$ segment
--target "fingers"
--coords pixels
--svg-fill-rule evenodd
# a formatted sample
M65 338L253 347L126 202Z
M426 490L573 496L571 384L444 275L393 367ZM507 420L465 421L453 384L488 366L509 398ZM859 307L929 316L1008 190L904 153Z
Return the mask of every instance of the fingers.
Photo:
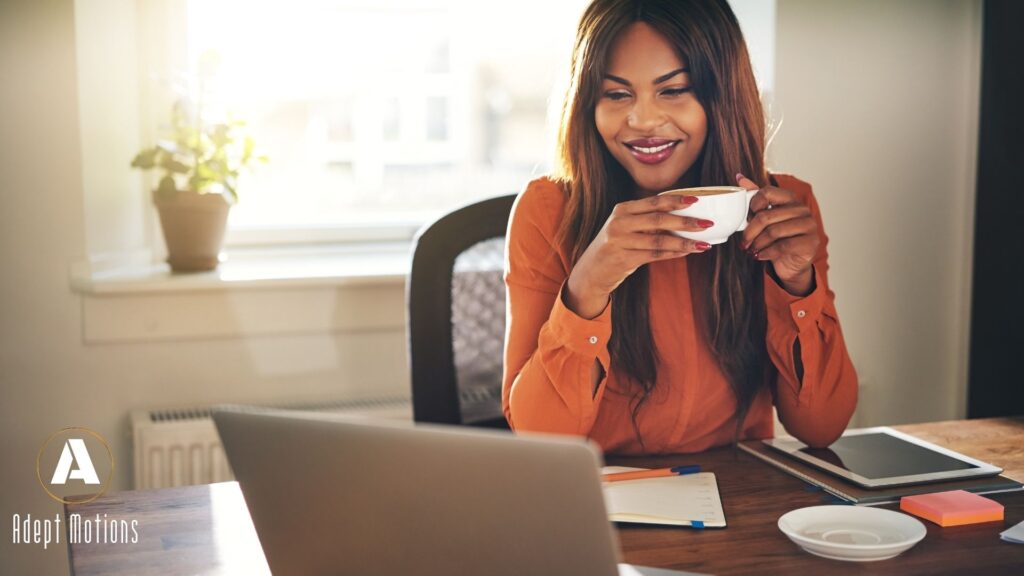
M754 215L743 232L742 245L758 260L775 260L783 256L805 260L809 263L813 259L817 246L817 225L809 210L791 191L773 186L768 186L759 189L750 202L749 208ZM736 176L738 184L749 190L757 188L757 184L739 172Z
M792 204L797 202L794 194L788 190L772 186L768 186L761 188L754 182L741 173L737 173L736 178L739 185L748 190L760 190L750 201L750 211L755 214L769 208L769 206L773 208Z
M662 260L667 260L684 257L696 253L701 253L711 249L711 245L707 243L687 240L691 243L690 247L684 250L651 249L645 250L627 250L627 256L633 266L637 267L644 264Z
M736 177L738 185L748 190L756 190L760 187L757 184L745 176L741 173L737 173Z
M686 196L678 194L668 194L666 195L657 195L637 200L622 202L616 205L614 212L618 215L631 215L642 214L652 212L668 212L682 209L698 201L696 196Z
M634 234L624 237L616 242L616 246L627 251L670 252L679 252L684 254L705 251L697 244L710 246L709 244L692 240L668 233L654 233L652 234Z
M759 211L748 223L747 228L743 231L742 240L744 247L750 247L759 236L767 235L761 243L762 248L775 239L789 235L784 233L788 228L780 228L781 224L794 220L810 219L812 225L814 222L809 209L802 205L797 204Z
M775 261L785 256L795 260L789 265L798 268L806 268L811 266L817 246L817 241L813 236L805 235L800 235L778 240L753 254L755 259L765 261Z
M787 220L771 225L753 239L747 249L754 255L764 251L769 247L783 240L804 235L816 239L816 224L811 217Z
M678 215L665 212L651 212L645 214L626 216L618 222L624 229L633 232L685 231L698 232L714 226L714 222L710 220Z
M790 191L772 186L768 186L760 189L751 199L749 207L751 212L756 213L769 209L776 209L782 206L786 206L794 204L799 204L796 200L795 195Z
M606 257L610 263L614 260L616 267L634 269L641 265L656 261L683 257L691 254L704 252L709 250L713 247L708 243L679 237L668 233L660 234L635 234L628 247L619 244L619 249L609 253Z

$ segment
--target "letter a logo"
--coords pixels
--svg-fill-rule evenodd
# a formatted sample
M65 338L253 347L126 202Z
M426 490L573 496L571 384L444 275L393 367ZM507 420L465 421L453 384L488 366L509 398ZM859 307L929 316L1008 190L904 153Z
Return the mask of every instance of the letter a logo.
M85 484L101 484L97 475L83 439L77 438L69 438L65 444L50 484L65 484L68 479L78 479L83 480ZM77 469L71 469L73 460L77 465Z

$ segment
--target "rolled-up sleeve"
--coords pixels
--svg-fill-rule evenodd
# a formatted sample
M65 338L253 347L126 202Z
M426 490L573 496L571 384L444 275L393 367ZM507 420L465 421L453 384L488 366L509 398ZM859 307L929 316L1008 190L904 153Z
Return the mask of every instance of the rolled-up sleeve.
M858 381L857 376L847 351L835 306L835 296L828 286L827 237L824 230L818 205L808 185L804 200L817 221L821 242L814 263L815 287L810 294L800 297L787 293L767 272L764 279L767 314L767 346L770 357L779 374L775 392L775 402L780 420L790 434L810 446L821 447L831 444L845 429L856 406Z
M505 354L502 405L512 429L585 435L592 429L603 393L605 376L595 392L592 385L592 371L597 360L607 376L610 360L608 348L612 328L610 304L597 318L584 319L566 307L562 298L569 267L558 249L556 237L564 203L561 190L549 181L542 180L533 182L517 199L513 209L506 238L505 280L507 291Z

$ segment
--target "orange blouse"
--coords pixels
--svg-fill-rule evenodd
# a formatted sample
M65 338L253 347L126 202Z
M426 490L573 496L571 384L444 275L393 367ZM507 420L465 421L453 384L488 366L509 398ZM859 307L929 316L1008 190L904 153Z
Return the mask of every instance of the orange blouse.
M630 401L634 393L610 362L608 346L612 330L611 305L593 320L582 319L565 306L560 293L571 269L567 252L555 240L567 198L560 186L543 177L530 183L515 201L507 232L505 274L508 301L502 407L513 430L583 435L596 441L605 452L621 454L695 452L732 442L735 431L735 397L698 329L692 307L690 284L685 257L649 264L649 312L653 337L659 348L676 352L660 355L655 388L636 417L644 442L643 450L632 425ZM791 176L774 175L780 187L793 191L811 210L821 233L820 248L814 262L816 289L806 297L792 296L766 274L767 348L778 373L777 386L760 390L751 406L740 438L768 438L773 436L772 404L788 432L811 446L828 445L842 433L856 405L857 378L845 346L834 303L834 294L828 287L827 239L821 224L820 210L808 184ZM799 339L803 370L802 383L797 377L793 356L795 340ZM594 394L591 373L596 358L606 373Z

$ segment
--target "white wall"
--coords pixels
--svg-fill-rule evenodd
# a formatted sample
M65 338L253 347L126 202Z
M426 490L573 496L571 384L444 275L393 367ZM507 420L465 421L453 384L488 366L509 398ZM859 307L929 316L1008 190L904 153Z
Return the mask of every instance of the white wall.
M962 417L965 409L970 262L973 240L973 215L980 59L980 2L965 0L844 1L834 0L778 0L776 113L785 119L770 154L774 169L793 173L814 184L830 239L831 278L848 347L865 387L858 424L900 423Z

